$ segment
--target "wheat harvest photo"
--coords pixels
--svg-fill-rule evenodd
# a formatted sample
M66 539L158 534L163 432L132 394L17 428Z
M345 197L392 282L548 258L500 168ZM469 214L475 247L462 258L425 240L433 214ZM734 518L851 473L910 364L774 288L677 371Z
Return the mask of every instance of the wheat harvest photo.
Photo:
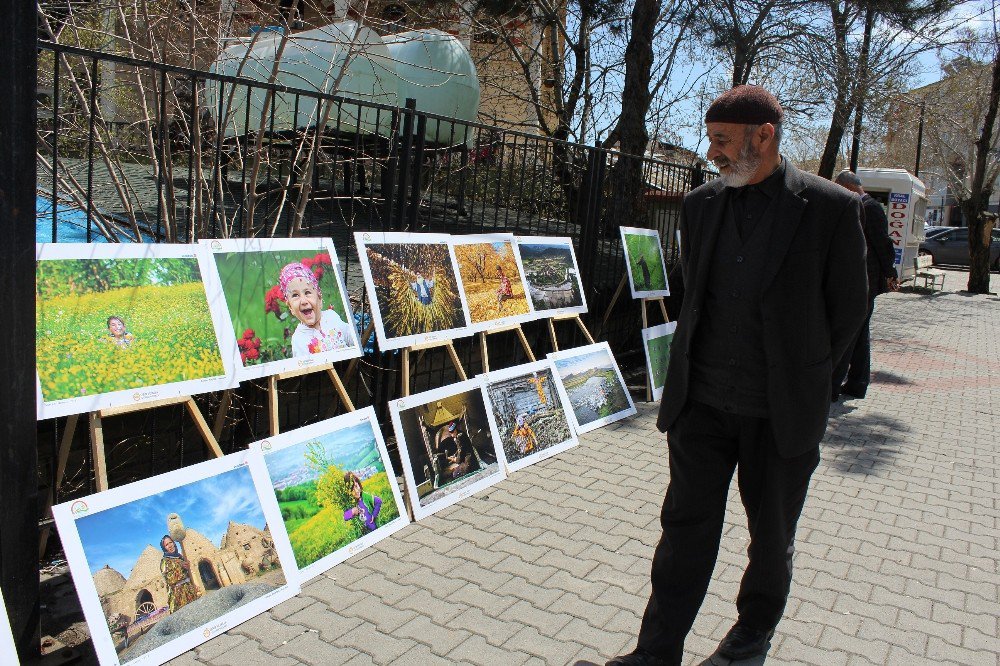
M191 256L75 259L40 259L37 264L36 293L36 355L38 379L42 398L46 403L225 376L226 370L198 260Z
M323 565L307 573L310 577L346 558L360 549L346 549L369 535L382 537L392 532L384 527L403 527L409 521L401 520L401 501L395 477L391 475L373 411L369 408L273 437L261 443L260 449L291 545L297 567L302 570L324 559Z
M512 239L484 240L480 242L465 242L464 237L462 242L455 242L454 249L462 283L469 309L471 326L485 328L491 322L510 319L521 320L532 312L526 292L521 269Z
M394 348L407 345L427 335L465 329L467 324L458 278L447 239L439 242L396 242L359 244L359 254L363 246L362 266L373 290L373 311L377 308L376 325L380 322L383 335L380 344L385 348Z

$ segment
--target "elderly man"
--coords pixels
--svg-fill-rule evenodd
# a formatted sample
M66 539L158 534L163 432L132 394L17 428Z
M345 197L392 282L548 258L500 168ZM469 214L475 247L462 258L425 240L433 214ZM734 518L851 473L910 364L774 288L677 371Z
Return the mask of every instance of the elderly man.
M650 595L634 652L610 660L608 666L637 666L681 663L684 641L704 599L719 549L729 486L735 469L749 528L748 562L736 600L738 619L716 652L729 659L744 659L764 654L784 609L790 586L794 533L828 419L833 371L855 337L868 309L864 237L859 223L859 198L825 180L799 171L779 155L782 109L772 94L757 86L739 86L718 97L707 110L708 158L718 167L721 177L690 192L684 200L681 221L681 269L685 290L657 424L668 436L670 479L661 514L662 536L653 554Z
M835 177L835 183L861 196L863 229L867 248L868 313L855 341L834 372L831 400L836 401L841 393L859 399L865 398L870 379L870 321L876 298L880 293L899 290L898 275L894 265L894 246L888 234L888 220L882 206L863 189L861 180L855 172L844 170Z

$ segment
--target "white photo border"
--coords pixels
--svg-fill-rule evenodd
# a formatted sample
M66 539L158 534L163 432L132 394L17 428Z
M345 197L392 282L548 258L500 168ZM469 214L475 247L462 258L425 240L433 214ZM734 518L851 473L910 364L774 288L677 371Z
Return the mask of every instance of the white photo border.
M497 440L497 446L502 449L502 444L499 440L499 430L489 392L489 385L494 383L516 378L544 370L550 371L556 384L556 394L568 423L570 431L570 438L512 462L506 461L507 475L563 452L578 445L579 440L575 430L575 421L571 415L572 407L565 400L564 394L558 389L557 370L549 359L541 360L478 375L482 380L488 410L487 414L491 428Z
M221 333L228 315L221 303L221 286L205 252L198 244L134 244L36 243L36 261L104 259L152 259L193 258L197 260L223 368L224 374L216 376L145 387L140 387L45 402L36 365L35 379L38 420L96 411L117 406L131 405L231 388L236 385L233 357L236 349L235 339L226 339Z
M410 524L405 502L396 479L373 406L364 408L273 436L250 444L249 466L257 487L266 486L274 497L273 485L266 464L265 456L302 443L307 440L329 434L367 422L374 435L376 445L388 477L393 498L399 511L399 516L376 530L300 569L296 563L292 546L283 520L271 526L271 535L285 543L293 554L291 563L297 582L301 585L354 555L365 550Z
M397 440L397 446L403 469L406 494L415 521L418 521L504 480L507 476L505 471L507 463L502 446L498 446L498 434L493 421L489 418L490 406L481 379L477 377L413 395L395 399L389 403L391 420ZM401 411L446 398L458 394L472 391L478 391L483 402L494 445L498 466L497 472L455 492L449 494L425 506L421 505L416 489L416 485L400 415Z
M530 296L529 287L526 280L523 265L515 236L510 233L499 233L497 234L483 234L457 235L451 237L453 246L473 244L492 243L500 242L509 243L518 271L528 308L528 313L504 317L473 323L470 311L468 320L470 330L474 333L517 325L538 319L547 315L544 311L536 311ZM460 266L456 258L456 268L460 271ZM463 301L467 304L463 288Z
M653 400L658 401L662 398L664 386L656 387L653 382L653 378L654 374L648 345L651 340L674 334L676 330L677 322L669 322L642 329L643 347L646 360L647 371L650 384L651 393Z
M566 405L570 407L569 412L572 416L572 423L578 435L583 434L636 414L637 410L627 385L623 378L620 368L607 342L601 342L593 344L547 354L548 359L552 360L555 367L555 375L560 393ZM581 425L576 418L576 414L564 385L558 368L557 361L593 353L598 351L605 351L612 362L618 381L629 403L629 407L614 414Z
M252 238L230 239L206 239L199 241L205 248L211 264L211 270L220 287L219 293L226 316L223 323L223 334L231 333L233 337L233 362L237 381L257 379L285 372L313 367L348 359L358 358L363 355L348 294L345 285L335 245L330 237L300 237L296 238ZM342 349L316 353L308 357L294 357L248 366L244 365L235 342L238 338L227 305L215 257L216 253L281 252L312 251L329 252L347 321L351 331L351 345Z
M470 315L450 235L446 234L366 231L354 233L358 256L371 308L371 314L380 351L387 351L427 343L442 342L472 335L473 333L469 326ZM365 247L370 244L446 244L455 278L465 323L463 326L439 331L387 338L380 305L376 297L376 291Z
M536 310L536 318L551 318L588 312L587 299L572 239L568 237L526 236L515 236L518 250L518 257L523 269L523 261L520 250L520 245L567 245L570 251L578 284L580 291L582 304L578 306L540 310ZM526 283L527 283L527 276L523 275ZM530 301L530 291L528 297Z
M89 516L162 492L198 482L247 465L248 452L244 451L207 461L57 505L52 510L77 592L99 661L103 665L119 666L121 662L113 641L76 525L76 516L85 513ZM124 663L133 666L158 665L196 647L296 595L301 589L289 572L294 569L294 555L287 543L274 540L274 546L277 551L285 579L284 585L166 643ZM262 488L254 478L255 492L269 527L281 522L281 516L271 487Z
M12 666L16 666L19 662L17 654L16 646L2 593L0 593L0 655L6 655L4 659L9 658L13 660Z
M660 239L658 230L621 226L620 230L623 252L625 256L625 266L633 299L649 298L670 296L668 277L663 249ZM666 284L666 288L662 290L637 290L633 279L627 243L626 235L641 236L651 236L656 238L660 262Z

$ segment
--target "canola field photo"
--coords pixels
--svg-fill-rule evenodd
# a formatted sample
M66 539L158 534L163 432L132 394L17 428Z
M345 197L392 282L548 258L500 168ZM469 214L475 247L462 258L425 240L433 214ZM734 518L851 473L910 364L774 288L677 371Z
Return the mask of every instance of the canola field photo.
M42 259L37 262L36 299L36 356L38 377L43 400L47 402L222 376L226 373L199 265L196 257L146 258L100 259Z
M499 240L494 242L455 243L454 248L464 291L469 308L471 324L475 325L512 317L522 318L531 311L512 241Z
M264 459L298 566L302 569L346 547L368 534L375 532L399 518L400 512L370 420L358 424L312 437L272 452L264 451Z

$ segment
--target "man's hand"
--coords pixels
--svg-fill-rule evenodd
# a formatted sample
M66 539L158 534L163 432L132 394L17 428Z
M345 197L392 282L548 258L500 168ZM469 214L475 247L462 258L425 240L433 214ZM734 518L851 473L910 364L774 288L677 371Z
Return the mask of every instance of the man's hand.
M900 287L900 284L898 279L894 277L888 277L886 281L888 291L893 292L899 291Z

